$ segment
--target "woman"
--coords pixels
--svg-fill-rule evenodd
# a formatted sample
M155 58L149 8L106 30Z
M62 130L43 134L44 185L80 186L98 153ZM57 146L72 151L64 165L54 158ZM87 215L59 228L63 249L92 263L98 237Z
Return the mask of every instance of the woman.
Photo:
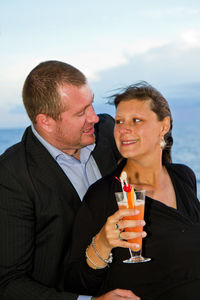
M173 142L171 134L172 126L172 117L167 101L158 91L146 83L129 86L121 93L115 95L114 102L116 109L116 122L114 134L118 149L124 158L115 172L95 183L88 191L75 223L72 253L72 263L70 267L71 279L70 283L73 290L73 285L88 293L92 292L98 295L115 288L131 289L143 300L154 299L165 300L190 299L195 300L200 299L200 292L199 288L200 278L200 205L196 195L196 181L195 176L191 169L183 165L171 163L171 147ZM114 193L121 190L121 184L115 179L120 177L122 170L128 174L128 182L134 185L136 189L146 189L146 199L145 216L147 237L143 241L143 255L152 259L149 263L129 264L124 264L123 260L129 257L129 251L125 248L130 246L128 239L132 238L128 232L123 232L127 221L117 220L117 206Z

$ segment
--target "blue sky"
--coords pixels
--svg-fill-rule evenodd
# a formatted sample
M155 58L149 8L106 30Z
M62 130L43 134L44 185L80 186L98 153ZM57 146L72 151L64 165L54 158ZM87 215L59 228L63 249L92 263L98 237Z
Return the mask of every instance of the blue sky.
M112 111L105 103L104 97L113 89L140 80L146 80L159 89L166 96L178 120L186 116L186 112L197 118L200 111L200 2L192 0L188 1L169 0L165 1L105 0L64 0L0 0L0 7L0 127L25 127L29 122L22 105L21 92L24 80L32 68L42 61L53 59L65 61L79 68L86 74L95 93L95 105L97 112Z

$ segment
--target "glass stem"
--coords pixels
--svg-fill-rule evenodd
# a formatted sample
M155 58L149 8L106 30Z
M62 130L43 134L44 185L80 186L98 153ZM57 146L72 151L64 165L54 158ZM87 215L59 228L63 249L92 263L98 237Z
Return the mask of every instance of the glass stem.
M129 248L129 250L131 258L133 258L132 250Z

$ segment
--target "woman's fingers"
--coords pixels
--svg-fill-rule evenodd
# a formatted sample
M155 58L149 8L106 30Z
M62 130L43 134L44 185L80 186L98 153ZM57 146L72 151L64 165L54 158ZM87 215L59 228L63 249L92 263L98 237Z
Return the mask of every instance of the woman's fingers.
M135 243L130 243L129 240L131 240L142 237L142 238L146 237L147 233L143 231L141 232L119 232L115 239L113 239L112 247L118 247L131 248L137 248L138 250L139 245Z
M145 225L145 221L143 220L126 220L122 218L126 217L130 217L138 214L140 212L136 209L121 209L123 210L119 210L107 219L106 225L107 225L110 230L109 226L110 227L114 230L124 230L124 228L137 227L143 226Z
M129 228L134 227L139 227L143 226L142 227L146 224L144 220L120 220L118 223L119 229Z
M124 208L126 209L122 209L117 211L111 216L108 218L111 218L113 222L117 222L118 221L124 217L130 216L134 216L139 214L139 210L135 209L130 209Z
M108 217L107 221L100 232L99 233L99 237L102 242L107 248L122 247L129 248L127 247L133 246L130 248L134 248L134 243L129 243L128 240L133 239L139 237L145 237L146 235L145 231L139 232L125 232L124 229L127 228L143 227L145 225L145 221L143 220L125 220L122 218L126 217L130 217L138 214L140 212L136 209L121 209L114 213L112 216ZM138 245L136 245L135 248L138 248Z
M146 235L146 232L142 231L140 232L121 232L119 236L122 240L127 240L128 242L128 240L142 237L146 237L147 233Z

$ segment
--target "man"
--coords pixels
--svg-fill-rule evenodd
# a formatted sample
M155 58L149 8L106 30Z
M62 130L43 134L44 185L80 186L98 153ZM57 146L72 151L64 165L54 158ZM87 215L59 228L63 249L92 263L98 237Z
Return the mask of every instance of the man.
M0 250L0 299L7 300L38 300L77 299L78 295L65 292L63 279L64 269L64 261L68 260L72 228L75 215L80 205L87 188L95 181L113 170L119 157L112 135L113 125L113 119L107 115L97 116L93 109L93 94L84 75L78 70L72 66L58 61L48 61L40 64L30 72L24 84L23 91L23 101L33 126L27 128L21 142L8 149L0 158L0 235L1 239ZM131 297L137 299L130 291L116 290L105 294L102 298L111 299Z

